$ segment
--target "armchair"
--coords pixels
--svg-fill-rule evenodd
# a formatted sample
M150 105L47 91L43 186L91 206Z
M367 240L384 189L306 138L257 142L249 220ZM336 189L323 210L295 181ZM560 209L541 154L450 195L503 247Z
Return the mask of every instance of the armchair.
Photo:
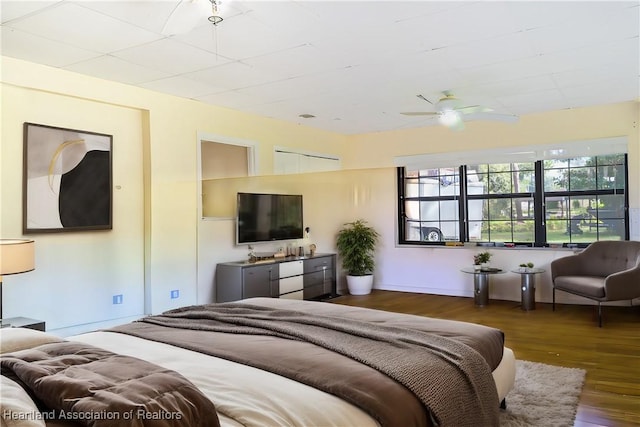
M594 300L598 302L598 325L602 327L602 303L610 301L629 300L640 297L640 241L599 241L591 244L578 254L557 259L551 262L551 275L553 283L553 308L555 312L555 291L559 290Z

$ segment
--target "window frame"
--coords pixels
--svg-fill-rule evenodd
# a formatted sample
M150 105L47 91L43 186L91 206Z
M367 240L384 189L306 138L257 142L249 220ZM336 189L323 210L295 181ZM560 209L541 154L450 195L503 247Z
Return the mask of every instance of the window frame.
M407 167L403 166L397 167L397 214L398 245L445 246L448 242L463 243L469 242L469 201L478 200L505 199L504 198L514 199L533 196L534 222L534 242L504 242L512 243L516 246L535 247L548 247L557 243L548 243L547 238L546 209L545 201L549 195L573 197L597 197L609 195L623 195L622 219L624 224L624 235L619 236L625 240L629 240L630 232L629 228L628 153L616 153L623 156L624 175L623 180L623 188L598 189L597 179L594 189L562 191L546 191L544 185L544 160L534 160L533 179L535 188L533 193L529 192L490 194L488 190L484 195L469 195L467 187L467 165L459 165L460 195L454 198L458 200L459 220L459 231L460 241L439 241L407 240L407 218L405 209L407 200L430 201L451 200L451 196L442 197L426 196L406 197L406 179L414 179L407 176ZM562 243L562 247L586 247L591 242L572 243L569 237L567 241ZM586 156L596 158L596 175L598 170L597 158L606 156L605 154ZM490 239L479 242L493 243ZM509 162L496 162L495 164L501 164ZM408 170L415 170L419 169L414 167ZM596 235L599 241L599 230Z

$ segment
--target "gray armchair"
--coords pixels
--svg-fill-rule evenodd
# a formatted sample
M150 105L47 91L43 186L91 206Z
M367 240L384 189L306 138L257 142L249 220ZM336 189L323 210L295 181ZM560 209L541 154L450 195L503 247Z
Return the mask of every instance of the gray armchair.
M598 325L602 327L602 302L625 300L631 300L640 297L640 241L599 241L591 244L578 254L557 259L551 262L551 273L553 284L553 308L555 312L555 291L559 290L598 301Z

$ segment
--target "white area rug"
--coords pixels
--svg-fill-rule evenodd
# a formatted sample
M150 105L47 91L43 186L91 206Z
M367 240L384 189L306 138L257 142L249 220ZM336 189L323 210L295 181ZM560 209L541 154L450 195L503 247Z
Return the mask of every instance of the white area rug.
M516 376L514 388L510 391L506 398L507 410L501 410L500 419L500 427L568 427L573 426L579 400L584 382L586 371L581 369L560 367L538 363L518 360L516 364Z

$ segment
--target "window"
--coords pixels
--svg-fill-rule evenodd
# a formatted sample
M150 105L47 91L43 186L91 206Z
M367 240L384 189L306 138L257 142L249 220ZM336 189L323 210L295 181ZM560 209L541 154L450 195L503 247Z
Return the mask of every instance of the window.
M626 171L627 159L625 154L608 155L514 163L477 164L435 169L422 169L398 168L398 207L399 243L415 243L430 244L449 241L476 242L509 242L531 246L543 246L553 243L585 245L596 240L613 240L628 239L628 198L626 190L627 176Z
M405 239L409 241L427 241L460 240L460 173L459 168L450 168L432 169L407 172L405 180L406 200L403 208L405 212L405 219L403 225Z
M573 243L587 243L599 240L623 240L628 238L628 227L626 216L626 160L624 154L586 157L557 160L548 160L544 162L544 173L545 227L548 243L568 242Z

